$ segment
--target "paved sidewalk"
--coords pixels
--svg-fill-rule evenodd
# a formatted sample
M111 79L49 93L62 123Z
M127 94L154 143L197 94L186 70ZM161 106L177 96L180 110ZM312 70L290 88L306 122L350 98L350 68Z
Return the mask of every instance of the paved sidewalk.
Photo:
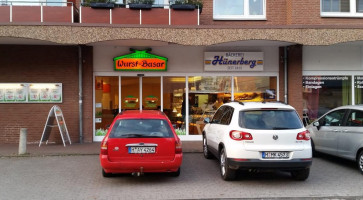
M82 143L84 144L76 143L72 144L65 147L61 144L42 144L39 148L39 144L27 144L26 154L22 155L18 155L19 148L19 144L0 144L0 157L28 156L41 156L72 155L95 155L99 154L101 142L94 142L92 143ZM182 141L183 152L202 152L202 141Z

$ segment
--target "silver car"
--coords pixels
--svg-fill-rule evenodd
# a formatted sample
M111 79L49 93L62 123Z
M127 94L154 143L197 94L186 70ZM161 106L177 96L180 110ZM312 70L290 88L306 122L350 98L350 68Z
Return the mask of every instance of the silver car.
M313 151L320 152L348 159L357 162L360 171L363 175L363 105L352 105L348 106L342 106L334 109L328 112L318 119L306 127L311 134Z

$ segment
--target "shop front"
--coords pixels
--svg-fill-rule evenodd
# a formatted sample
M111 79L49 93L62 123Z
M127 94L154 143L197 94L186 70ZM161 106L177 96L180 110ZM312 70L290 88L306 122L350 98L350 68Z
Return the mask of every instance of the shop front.
M115 116L123 110L143 110L147 109L160 110L169 117L177 133L182 140L201 140L202 131L204 126L204 118L213 116L214 112L224 103L235 100L242 101L278 101L278 48L262 47L252 52L248 49L226 51L224 47L217 50L209 50L202 47L187 47L183 46L163 47L154 47L144 55L144 59L157 56L167 61L165 70L143 70L139 69L127 70L115 70L115 63L111 62L116 57L135 55L126 48L119 47L95 46L94 52L94 141L101 141L104 135ZM238 66L247 66L246 70L236 67L232 70L233 62ZM124 60L118 62L126 66L130 60Z
M304 112L311 121L321 116L328 111L339 106L348 105L355 105L363 103L363 76L362 53L362 47L358 46L348 46L336 45L338 46L320 47L304 47L303 84Z

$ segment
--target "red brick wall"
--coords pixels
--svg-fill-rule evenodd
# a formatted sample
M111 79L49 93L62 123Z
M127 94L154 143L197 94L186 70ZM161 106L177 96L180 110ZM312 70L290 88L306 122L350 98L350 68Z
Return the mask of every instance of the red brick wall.
M266 16L267 20L260 20L256 21L250 20L233 20L229 21L223 20L213 20L213 0L204 0L203 3L204 1L202 12L200 16L200 24L203 25L236 25L240 26L249 25L281 25L286 24L286 0L266 0L267 5L265 6L267 7L266 12Z
M341 17L337 18L327 17L321 17L320 14L320 0L312 0L296 1L292 0L292 10L291 17L292 21L291 24L300 25L341 25L352 24L350 25L357 24L363 24L363 21L359 18L351 18Z
M302 45L295 45L293 46L289 46L287 50L287 80L288 84L287 91L287 103L294 107L302 118L303 110L302 75ZM279 81L280 91L279 96L280 94L280 100L284 102L284 49L285 48L281 47L279 52L280 56L280 62L279 75L280 79Z
M79 116L78 112L79 108L78 93L78 47L66 46L28 46L6 45L0 45L0 82L49 83L57 82L62 83L63 91L63 103L58 104L63 112L65 120L72 142L79 142ZM27 139L28 143L36 143L40 140L49 111L54 104L50 103L13 103L9 104L0 104L0 143L18 143L20 128L28 128L28 133ZM92 48L85 48L84 51L84 92L84 113L85 117L84 122L85 141L92 141ZM61 142L59 131L55 129L51 133L50 142Z

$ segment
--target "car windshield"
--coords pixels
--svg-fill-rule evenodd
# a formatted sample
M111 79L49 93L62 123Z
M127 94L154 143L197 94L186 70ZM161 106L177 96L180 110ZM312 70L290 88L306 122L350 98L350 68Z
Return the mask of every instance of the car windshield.
M122 119L116 121L110 133L109 138L169 138L173 137L173 133L167 121L162 119Z
M251 110L249 111L240 111L239 116L239 125L243 128L253 129L270 130L277 130L294 129L298 129L302 128L302 124L300 119L297 114L294 110Z

